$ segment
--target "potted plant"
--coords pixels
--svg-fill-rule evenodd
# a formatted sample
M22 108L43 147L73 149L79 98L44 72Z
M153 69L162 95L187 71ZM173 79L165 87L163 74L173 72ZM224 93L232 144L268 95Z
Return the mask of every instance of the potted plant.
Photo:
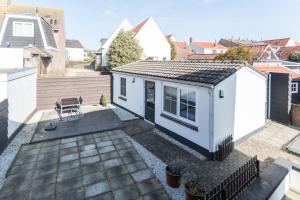
M171 162L166 166L166 176L167 182L170 187L176 188L180 187L180 175L181 177L183 170L186 168L187 164L183 161L179 160L175 160Z
M107 106L107 97L104 95L102 95L100 100L100 104L105 107Z
M200 184L201 182L196 172L189 168L187 168L183 171L182 180L182 181L185 187L186 200L204 200L205 198L205 188Z

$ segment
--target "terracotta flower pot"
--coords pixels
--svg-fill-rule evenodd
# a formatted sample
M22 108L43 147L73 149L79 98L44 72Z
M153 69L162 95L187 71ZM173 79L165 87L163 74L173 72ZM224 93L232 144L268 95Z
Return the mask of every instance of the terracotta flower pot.
M202 195L198 195L192 194L189 190L185 184L185 188L186 200L203 200L206 198Z
M180 175L175 175L170 172L169 171L167 166L166 168L166 175L167 183L170 187L175 188L181 187L180 186Z

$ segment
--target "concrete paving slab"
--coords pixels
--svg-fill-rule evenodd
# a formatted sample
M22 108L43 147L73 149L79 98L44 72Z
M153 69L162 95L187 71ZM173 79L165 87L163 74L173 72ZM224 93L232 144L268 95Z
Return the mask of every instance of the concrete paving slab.
M136 161L136 159L140 159L136 151L127 140L123 140L124 132L117 130L65 139L60 139L42 142L38 144L29 144L22 147L16 159L7 175L7 179L4 183L3 187L0 191L0 199L7 199L69 199L110 200L120 199L124 200L129 199L138 199L155 197L155 194L168 197L161 184L155 177L150 169L142 160ZM102 138L107 137L103 147L97 148L96 138ZM51 146L55 152L53 157L51 157ZM161 193L153 193L158 189ZM116 144L114 140L119 140ZM151 180L147 182L144 181Z

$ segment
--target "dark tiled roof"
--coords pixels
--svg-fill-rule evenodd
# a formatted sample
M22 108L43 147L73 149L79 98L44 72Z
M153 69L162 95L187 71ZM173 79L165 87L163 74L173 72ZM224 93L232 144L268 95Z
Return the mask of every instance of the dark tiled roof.
M42 18L42 24L44 31L47 44L47 45L52 47L57 48L56 42L54 36L53 32L50 25Z
M162 78L173 79L201 83L213 85L216 85L225 79L233 74L242 67L246 65L235 62L221 62L205 61L201 62L183 61L185 62L177 61L141 61L121 66L113 69L113 72L117 72L148 76Z
M80 42L81 41L75 40L66 39L66 48L84 48Z

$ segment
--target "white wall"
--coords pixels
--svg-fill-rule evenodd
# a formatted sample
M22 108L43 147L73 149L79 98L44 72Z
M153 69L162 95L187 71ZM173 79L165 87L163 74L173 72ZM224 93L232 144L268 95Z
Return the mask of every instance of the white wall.
M8 137L10 137L13 133L26 119L36 108L36 89L37 69L28 69L23 71L14 73L8 74L7 89L7 95L9 107L8 110L8 119L9 117L8 126Z
M113 102L114 102L123 107L141 116L144 116L144 80L141 78L126 75L122 74L113 73ZM125 101L118 98L122 95L120 95L120 77L126 78L126 97L127 101ZM133 84L133 78L135 78L135 82Z
M284 194L288 191L289 187L289 174L287 174L287 175L282 181L276 189L272 194L270 198L268 199L271 200L281 200L284 196Z
M230 135L235 133L234 132L234 121L235 109L236 87L235 89L236 82L236 78L235 74L234 74L223 81L216 86L215 85L214 92L214 113L213 117L214 121L213 142L213 147L212 145L213 151L217 150L215 148L217 144L221 142ZM220 98L219 95L220 90L222 90L224 95L224 98Z
M72 61L84 61L86 57L86 53L84 49L82 48L66 48L66 59Z
M244 67L217 85L214 90L214 146L225 139L225 138L232 133L235 141L248 134L264 126L266 119L266 109L267 91L266 78L249 68ZM219 90L223 90L224 98L219 98Z
M146 79L130 75L119 74L114 72L113 75L113 102L143 117L144 117L145 110L144 112L145 107L144 102L145 98L144 89L144 81L146 80L155 82L155 123L166 128L191 141L209 150L209 108L210 96L208 88L203 88L170 82L160 81L161 80ZM181 125L170 120L160 116L160 114L164 112L163 109L163 86L165 85L171 86L179 88L187 88L196 92L196 122L186 120L184 121L198 127L198 132ZM120 95L120 77L126 78L126 97L127 101L119 99ZM184 119L174 115L168 114L173 117L174 117L183 121ZM135 83L132 82L133 78L135 78Z
M298 165L297 169L294 168L290 170L290 188L294 191L300 193L300 168Z
M205 48L192 44L190 44L190 46L195 53L198 54L217 54L224 53L228 50L227 49L215 48Z
M10 68L23 68L23 55L24 51L23 48L0 48L0 69L3 68L7 69Z
M148 57L154 57L159 59L157 60L162 60L165 56L166 60L170 60L171 49L170 45L164 35L159 28L155 22L152 18L150 18L140 31L139 31L135 37L139 42L140 46L143 48L143 52L142 59L146 59Z
M267 84L266 77L261 75L249 68L241 68L236 74L236 98L235 105L234 136L234 140L237 140L246 135L264 126L266 121Z

